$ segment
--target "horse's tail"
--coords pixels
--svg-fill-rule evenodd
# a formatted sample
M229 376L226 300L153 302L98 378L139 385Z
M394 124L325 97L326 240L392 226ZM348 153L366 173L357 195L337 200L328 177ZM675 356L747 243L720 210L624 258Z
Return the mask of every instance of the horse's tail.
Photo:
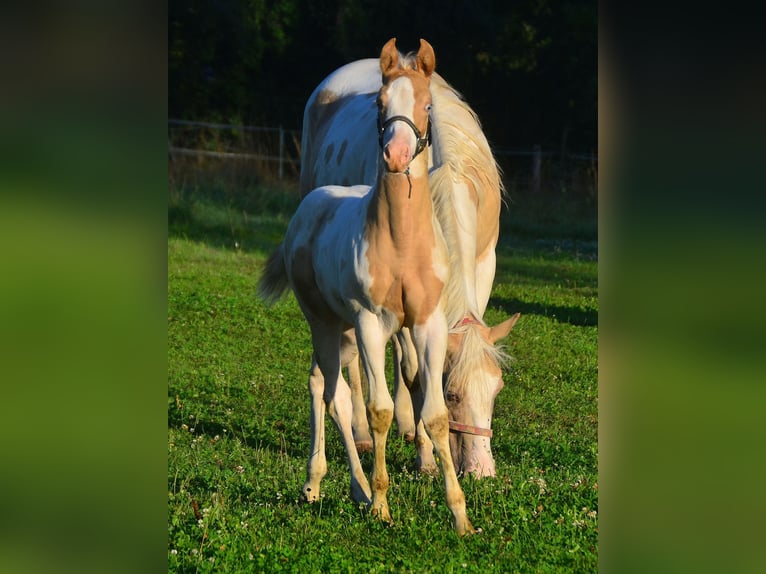
M278 248L272 253L265 264L263 273L257 285L257 295L269 306L274 304L285 292L289 287L289 283L283 255L283 244L280 244Z

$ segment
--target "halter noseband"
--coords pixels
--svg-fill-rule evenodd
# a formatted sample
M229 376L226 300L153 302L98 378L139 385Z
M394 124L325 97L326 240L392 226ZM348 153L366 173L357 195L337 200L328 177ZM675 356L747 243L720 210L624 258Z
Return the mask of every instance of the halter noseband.
M413 159L424 150L426 146L431 144L431 127L430 118L427 118L427 124L425 138L415 124L407 117L400 115L392 116L381 123L380 113L377 118L377 124L379 135L379 146L383 149L383 135L386 128L395 121L402 121L409 125L413 131L416 137L416 147L415 152L412 157Z
M453 420L449 420L448 423L450 431L480 436L484 436L490 438L494 435L492 429L473 426L460 423Z

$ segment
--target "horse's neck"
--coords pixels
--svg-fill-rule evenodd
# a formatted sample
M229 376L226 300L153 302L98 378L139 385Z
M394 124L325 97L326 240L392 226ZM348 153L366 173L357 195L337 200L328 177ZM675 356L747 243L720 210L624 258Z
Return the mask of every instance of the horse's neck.
M368 221L382 232L389 233L395 242L401 241L406 243L413 237L433 233L433 205L428 180L427 168L423 157L423 169L412 169L409 175L379 171L375 189L375 195L371 203Z

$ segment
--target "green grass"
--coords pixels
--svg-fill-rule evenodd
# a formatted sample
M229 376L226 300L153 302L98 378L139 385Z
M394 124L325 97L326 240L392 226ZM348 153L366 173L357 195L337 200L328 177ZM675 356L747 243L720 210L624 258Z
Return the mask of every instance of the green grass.
M336 430L328 419L327 450L329 470L320 502L309 505L300 500L309 445L307 373L311 351L308 328L291 294L269 309L254 297L260 264L281 238L297 199L260 189L254 200L186 192L170 197L168 256L168 568L169 572L592 572L597 570L598 487L597 482L597 269L595 240L557 226L547 239L536 233L514 237L505 232L498 250L498 272L486 319L493 324L519 310L523 316L505 342L514 359L495 407L493 449L497 465L497 478L480 480L462 479L471 521L482 533L461 540L454 534L441 481L414 472L415 447L391 434L387 458L391 481L389 500L395 525L387 528L351 501L345 455ZM361 461L369 471L372 455L364 454ZM255 212L259 200L271 206Z

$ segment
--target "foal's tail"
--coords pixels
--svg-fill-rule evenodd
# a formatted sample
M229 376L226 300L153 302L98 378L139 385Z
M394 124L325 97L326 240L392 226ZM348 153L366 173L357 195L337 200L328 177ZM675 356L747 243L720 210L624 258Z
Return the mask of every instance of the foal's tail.
M264 300L267 305L272 305L282 296L289 287L288 278L284 261L283 250L283 244L280 244L278 248L272 253L265 264L264 271L257 285L257 293L258 297Z

